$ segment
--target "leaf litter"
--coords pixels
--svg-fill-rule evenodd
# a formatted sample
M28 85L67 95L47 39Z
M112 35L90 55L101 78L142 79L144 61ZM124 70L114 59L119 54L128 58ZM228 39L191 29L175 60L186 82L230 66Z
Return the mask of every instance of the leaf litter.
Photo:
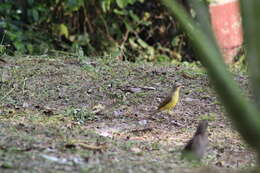
M178 172L233 172L250 169L256 164L254 152L245 143L233 128L229 119L224 116L225 112L209 82L206 73L201 67L176 64L168 64L134 63L117 61L113 59L87 59L81 60L74 58L52 58L30 57L13 58L8 57L7 63L12 65L1 66L0 72L5 72L1 82L0 101L1 99L0 116L1 120L0 127L0 153L2 157L0 161L1 172L10 170L18 172L29 170L36 172L60 171L67 172L80 172L84 171L97 172L170 172L174 170ZM193 134L199 119L209 119L209 136L210 144L206 156L200 165L188 163L180 159L180 152L185 144ZM166 112L155 112L160 99L164 98L175 82L181 83L185 86L181 91L181 100L173 111L174 116L169 116ZM235 78L245 90L248 90L247 76L243 74L236 74Z

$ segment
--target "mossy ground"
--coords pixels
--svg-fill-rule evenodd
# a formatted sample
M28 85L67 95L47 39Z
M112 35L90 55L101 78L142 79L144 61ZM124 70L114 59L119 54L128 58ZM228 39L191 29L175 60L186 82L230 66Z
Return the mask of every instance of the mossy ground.
M1 79L0 88L0 172L137 172L200 172L233 172L252 168L256 162L254 154L241 139L232 126L217 98L203 68L193 64L161 64L124 62L109 58L102 58L98 59L84 58L78 59L74 58L26 57L4 57L7 62L0 64ZM206 155L201 164L189 163L180 159L180 152L186 142L193 134L199 119L209 119L210 146ZM165 113L155 112L157 106L176 81L185 86L181 91L181 100L173 111L174 116L170 116ZM248 90L247 77L243 74L234 74L235 78L245 90Z

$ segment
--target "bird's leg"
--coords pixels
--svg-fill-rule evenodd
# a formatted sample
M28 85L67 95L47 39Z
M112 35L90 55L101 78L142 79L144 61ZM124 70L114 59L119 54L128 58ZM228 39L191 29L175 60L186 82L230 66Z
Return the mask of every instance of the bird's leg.
M170 110L168 110L168 115L170 115L169 120L170 123L174 122L173 116L174 118L174 112Z
M170 110L167 110L168 115L173 116L174 114L174 112Z

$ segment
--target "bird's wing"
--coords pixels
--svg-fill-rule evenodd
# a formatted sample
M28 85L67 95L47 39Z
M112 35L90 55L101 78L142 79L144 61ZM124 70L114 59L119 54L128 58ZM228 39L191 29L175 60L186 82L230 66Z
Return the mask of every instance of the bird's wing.
M194 138L191 139L191 141L190 139L184 148L184 151L191 151L192 149L193 144L194 142Z
M194 144L192 146L192 150L197 158L199 159L203 159L202 158L206 151L207 147L207 140L208 140L206 136L200 135L198 135L194 140Z
M194 154L192 152L193 138L192 139L187 142L189 143L187 143L182 151L182 153L181 158L192 159L193 158L192 154Z
M158 110L165 106L165 105L171 101L171 97L169 96L158 106Z

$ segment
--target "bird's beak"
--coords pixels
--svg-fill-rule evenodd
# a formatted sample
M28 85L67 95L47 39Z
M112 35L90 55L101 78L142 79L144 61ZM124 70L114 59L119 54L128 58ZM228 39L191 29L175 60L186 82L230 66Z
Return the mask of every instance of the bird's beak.
M174 86L178 87L182 87L184 86L180 83L178 82L174 84L176 85Z

